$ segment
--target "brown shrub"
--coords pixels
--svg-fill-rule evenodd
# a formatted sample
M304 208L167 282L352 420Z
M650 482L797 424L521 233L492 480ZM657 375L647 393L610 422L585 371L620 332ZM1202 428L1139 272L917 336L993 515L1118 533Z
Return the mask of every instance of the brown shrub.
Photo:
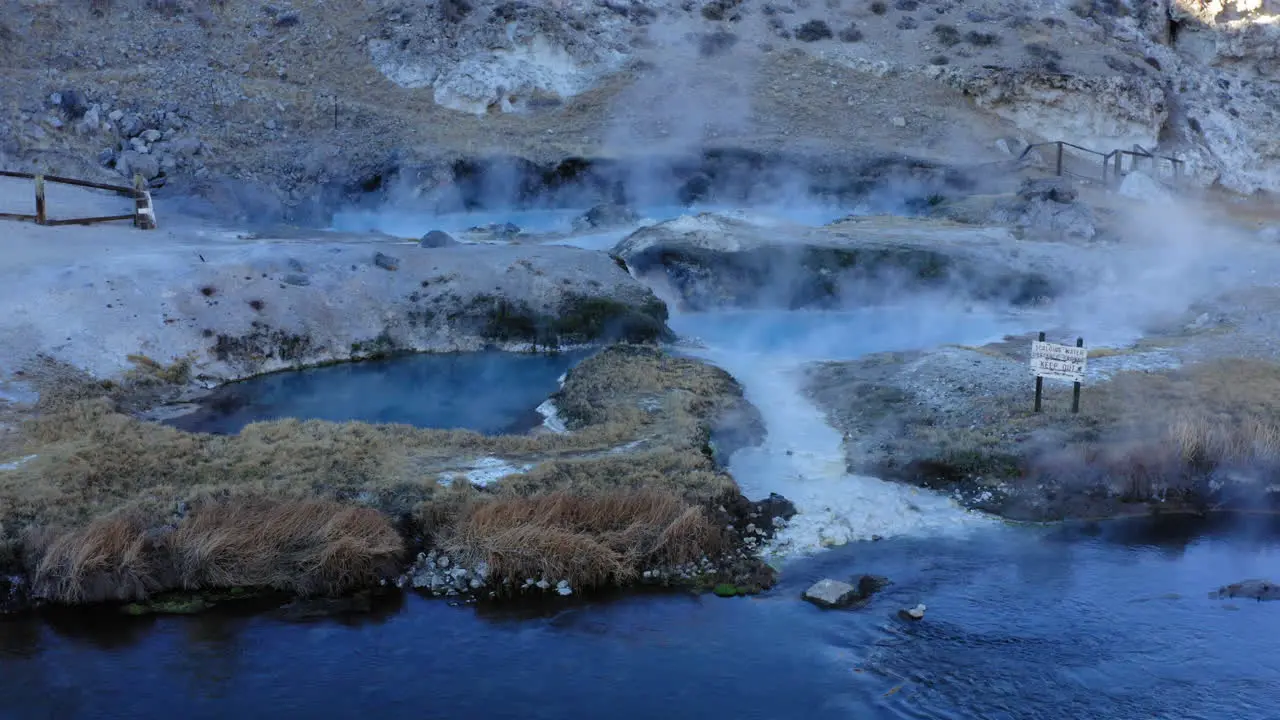
M635 578L645 566L685 563L719 551L724 538L699 507L691 505L671 493L653 490L619 490L586 495L561 492L531 497L504 497L477 502L465 510L444 542L447 551L487 563L494 579L520 582L528 578L566 579L576 587L600 586L612 582L625 583Z

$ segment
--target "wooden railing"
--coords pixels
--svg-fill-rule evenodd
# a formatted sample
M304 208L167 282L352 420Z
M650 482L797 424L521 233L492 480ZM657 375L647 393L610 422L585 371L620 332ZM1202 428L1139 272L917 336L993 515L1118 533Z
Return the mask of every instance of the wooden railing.
M1135 144L1133 150L1114 150L1108 153L1101 152L1063 141L1053 141L1028 145L1018 158L1019 163L1035 149L1049 147L1055 150L1054 168L1056 175L1074 177L1107 185L1117 185L1125 175L1139 169L1141 160L1149 163L1154 178L1161 179L1162 163L1167 163L1169 170L1168 177L1176 184L1183 180L1184 164L1182 160L1168 156L1156 155ZM1077 172L1070 169L1064 161L1064 148L1070 148L1086 155L1096 157L1100 168L1100 173L1096 175ZM1124 161L1129 158L1129 167L1125 168Z
M136 228L148 230L156 228L156 220L151 196L142 175L134 175L134 187L112 185L56 176L6 171L0 170L0 177L34 180L34 214L0 213L0 219L31 221L41 225L53 226L66 225L85 225L104 222L131 220ZM132 213L106 216L51 219L48 215L45 187L46 183L54 183L113 192L132 199L135 203Z

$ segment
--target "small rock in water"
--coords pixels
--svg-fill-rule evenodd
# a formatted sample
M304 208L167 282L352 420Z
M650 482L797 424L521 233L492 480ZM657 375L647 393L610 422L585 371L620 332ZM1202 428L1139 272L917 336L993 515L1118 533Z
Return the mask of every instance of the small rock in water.
M376 252L374 258L374 264L378 267L390 271L394 271L398 269L400 262L398 258L380 252Z
M898 616L902 619L912 621L918 621L923 619L925 614L926 608L925 604L919 604L913 608L899 610Z
M636 223L640 218L629 206L613 203L607 203L594 206L573 221L574 228L580 230L608 227Z
M483 226L476 226L468 229L472 233L488 234L499 240L509 240L519 235L522 231L520 227L510 222L504 223L493 223Z
M1251 598L1260 602L1265 601L1280 600L1280 585L1267 580L1251 579L1219 588L1216 592L1210 594L1210 597L1217 599L1236 598Z
M424 248L435 248L452 246L458 244L457 240L446 232L439 230L433 230L423 235L419 242L419 247Z
M550 589L551 585L547 580L543 579L535 583L539 589L545 590Z
M573 592L567 580L562 580L557 583L556 590L560 595L565 596L572 594Z
M802 595L804 599L820 607L829 609L847 607L857 598L857 589L850 584L830 579L823 579L808 588Z

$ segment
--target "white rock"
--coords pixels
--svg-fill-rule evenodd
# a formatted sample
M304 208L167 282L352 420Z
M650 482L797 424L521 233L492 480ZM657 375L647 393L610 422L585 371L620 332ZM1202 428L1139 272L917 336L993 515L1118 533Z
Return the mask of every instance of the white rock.
M1150 203L1167 204L1173 201L1173 194L1158 182L1142 172L1130 172L1123 179L1118 190L1120 195Z
M823 608L840 608L848 605L857 594L857 589L850 584L830 579L822 579L811 586L802 594L802 598Z

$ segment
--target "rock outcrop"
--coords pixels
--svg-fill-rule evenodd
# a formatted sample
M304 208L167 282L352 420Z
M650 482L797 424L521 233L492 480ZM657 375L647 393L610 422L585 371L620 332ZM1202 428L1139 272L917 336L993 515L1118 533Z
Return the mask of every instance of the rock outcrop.
M1057 280L1045 275L1045 258L1030 247L1018 255L1010 250L1011 237L1005 229L966 226L938 221L887 217L852 217L820 228L760 226L741 219L704 213L642 228L620 242L612 253L640 277L661 277L688 308L741 307L828 308L883 300L903 290L932 291L976 299L1026 304L1057 294Z
M0 364L19 368L30 355L43 354L106 379L130 368L129 356L144 356L164 365L187 358L196 377L215 383L286 368L411 351L463 351L491 345L508 348L548 348L615 339L652 341L667 337L666 306L604 254L570 248L466 245L421 249L412 244L312 240L296 244L271 240L207 243L177 235L137 253L119 246L109 262L66 266L43 264L1 272L0 297L8 311L0 324Z
M512 112L558 104L595 86L601 79L620 69L628 56L634 33L658 13L650 6L623 13L609 5L570 0L550 3L475 3L458 0L445 0L419 11L425 18L412 11L393 7L384 11L387 33L368 42L369 58L385 77L405 89L432 88L436 103L454 110L481 115L491 111Z

